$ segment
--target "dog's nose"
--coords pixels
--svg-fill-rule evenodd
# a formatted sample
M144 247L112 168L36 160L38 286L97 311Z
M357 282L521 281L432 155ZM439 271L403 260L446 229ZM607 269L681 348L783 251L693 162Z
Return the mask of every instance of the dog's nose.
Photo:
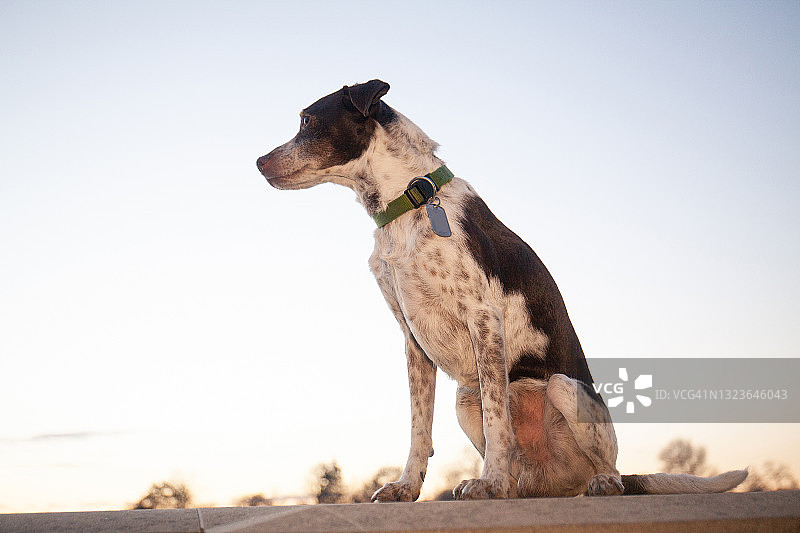
M257 167L259 171L259 172L263 172L262 169L267 162L268 161L268 157L269 156L266 155L259 157L256 162Z

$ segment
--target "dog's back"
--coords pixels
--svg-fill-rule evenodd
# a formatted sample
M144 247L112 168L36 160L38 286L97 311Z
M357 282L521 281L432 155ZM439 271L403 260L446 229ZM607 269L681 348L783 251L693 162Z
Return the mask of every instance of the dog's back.
M524 296L528 318L532 327L539 329L548 338L548 345L543 357L538 354L523 354L509 369L509 377L511 381L524 377L546 380L555 373L564 374L590 386L593 382L581 345L570 320L563 299L555 282L545 266L530 246L498 220L479 196L475 195L466 199L461 225L472 257L486 276L498 278L505 292L518 293Z

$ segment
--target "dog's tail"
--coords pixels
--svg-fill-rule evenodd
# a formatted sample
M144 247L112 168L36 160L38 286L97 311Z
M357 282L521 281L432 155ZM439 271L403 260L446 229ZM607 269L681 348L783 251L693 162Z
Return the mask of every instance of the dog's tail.
M724 492L734 488L744 481L748 475L748 469L730 471L711 477L704 477L687 474L670 474L662 473L638 475L622 475L621 479L624 487L624 494L678 494L701 493L713 493Z

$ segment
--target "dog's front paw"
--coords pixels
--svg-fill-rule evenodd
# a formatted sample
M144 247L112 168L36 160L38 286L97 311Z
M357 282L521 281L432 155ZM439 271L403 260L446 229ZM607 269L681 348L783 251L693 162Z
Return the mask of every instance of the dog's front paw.
M597 474L589 480L586 493L589 496L605 496L620 495L624 493L624 487L619 477L606 474Z
M493 479L485 478L480 478L476 479L464 480L452 490L455 500L492 499L509 498L510 485L508 480Z
M391 482L386 484L375 492L371 498L371 502L413 502L419 497L420 487L415 487L410 483L401 481Z

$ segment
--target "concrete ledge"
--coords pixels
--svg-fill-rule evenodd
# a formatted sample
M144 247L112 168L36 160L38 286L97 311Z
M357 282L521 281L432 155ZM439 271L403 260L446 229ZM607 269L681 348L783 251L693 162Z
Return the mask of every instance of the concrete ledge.
M272 531L337 532L357 531L438 532L524 531L547 532L595 532L600 526L604 531L619 532L647 531L651 533L686 530L718 532L737 531L800 531L800 490L758 493L736 493L692 495L643 496L509 500L505 501L439 502L196 509L0 515L0 533L79 532L85 533L133 531L147 533L251 533Z

